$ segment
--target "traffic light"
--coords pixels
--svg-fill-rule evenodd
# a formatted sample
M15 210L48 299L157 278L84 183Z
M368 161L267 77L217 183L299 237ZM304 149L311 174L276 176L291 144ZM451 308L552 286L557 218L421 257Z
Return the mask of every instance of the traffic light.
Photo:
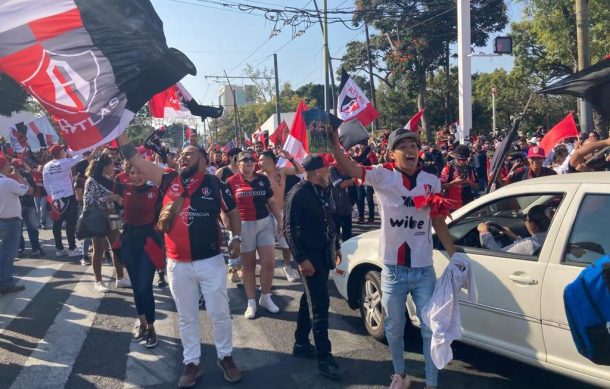
M512 37L508 36L505 36L501 37L496 37L494 40L494 53L497 54L512 54Z

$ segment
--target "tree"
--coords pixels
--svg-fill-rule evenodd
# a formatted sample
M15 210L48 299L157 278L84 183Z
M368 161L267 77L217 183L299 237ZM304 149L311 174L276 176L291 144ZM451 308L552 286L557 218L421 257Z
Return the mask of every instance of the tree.
M252 90L252 95L256 97L253 101L260 102L269 102L274 94L275 94L274 77L273 73L265 67L262 70L253 68L249 63L243 70L247 77L248 76L255 87Z
M0 100L0 115L5 116L10 116L14 112L24 110L28 99L27 93L11 78L4 74L0 73L0 96L3 96Z
M419 109L426 107L427 75L442 65L447 59L446 46L457 40L457 16L454 0L417 1L413 0L396 1L392 0L357 0L353 21L357 23L367 22L380 32L380 36L375 37L376 48L384 52L383 61L380 61L379 53L375 53L374 65L378 70L389 69L390 76L385 78L408 78L415 82L417 88L417 104ZM501 31L507 23L506 8L503 0L473 0L471 10L472 42L474 46L484 46L492 32ZM432 130L428 125L427 113L425 114L422 123L428 139L432 139ZM352 51L356 57L361 58L361 47L355 44ZM387 47L382 41L382 36L387 40ZM355 57L353 62L359 62Z
M300 99L304 100L307 105L311 108L315 107L323 109L324 99L324 86L320 84L309 83L304 85L303 85L296 90L295 93Z

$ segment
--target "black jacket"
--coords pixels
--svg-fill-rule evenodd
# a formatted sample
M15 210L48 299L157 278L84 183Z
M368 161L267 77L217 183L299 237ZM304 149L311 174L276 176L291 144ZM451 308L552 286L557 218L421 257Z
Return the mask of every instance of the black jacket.
M302 181L294 186L286 198L284 212L284 229L286 238L295 260L300 263L308 259L317 269L321 266L332 270L335 266L335 252L340 248L332 213L330 188L323 188L306 181Z

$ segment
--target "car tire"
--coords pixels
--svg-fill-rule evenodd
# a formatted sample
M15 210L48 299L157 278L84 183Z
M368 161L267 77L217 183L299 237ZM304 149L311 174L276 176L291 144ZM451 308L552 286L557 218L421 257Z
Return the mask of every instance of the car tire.
M379 271L371 270L366 273L363 278L360 289L360 314L366 329L369 335L378 340L383 341L385 337L385 321L381 301L381 275Z

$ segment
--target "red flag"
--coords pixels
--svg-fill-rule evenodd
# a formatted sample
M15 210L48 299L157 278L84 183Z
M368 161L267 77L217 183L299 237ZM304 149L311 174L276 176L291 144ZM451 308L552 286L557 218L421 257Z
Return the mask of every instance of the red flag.
M307 105L302 101L301 101L298 106L291 129L284 144L284 149L290 153L295 158L302 159L309 155L309 150L306 124L302 112L308 109ZM288 166L288 161L282 158L278 162L278 167Z
M278 146L282 146L284 141L285 136L284 135L285 131L289 129L284 119L280 124L275 130L272 135L270 135L269 139L274 145Z
M422 117L425 110L425 108L424 108L414 115L404 127L404 129L406 129L412 131L417 131L418 129L418 125Z
M539 147L543 149L547 155L555 146L565 138L576 137L580 134L579 133L573 114L574 113L569 113L565 118L558 123L544 136L542 140L539 144Z
M186 131L185 137L188 139L190 138L193 133L191 128L187 126Z

